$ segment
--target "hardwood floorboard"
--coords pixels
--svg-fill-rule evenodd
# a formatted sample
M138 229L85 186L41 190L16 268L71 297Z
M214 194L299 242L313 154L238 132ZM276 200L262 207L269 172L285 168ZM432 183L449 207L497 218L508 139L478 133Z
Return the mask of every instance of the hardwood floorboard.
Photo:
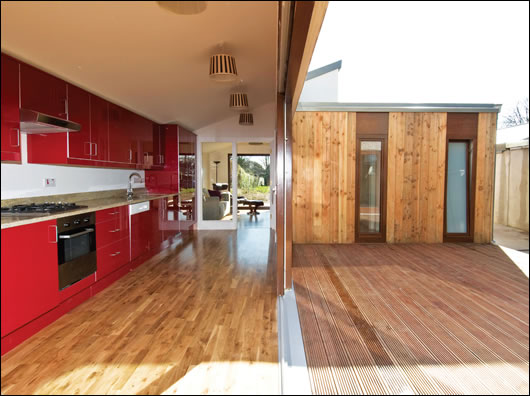
M246 228L238 231L200 231L165 250L56 321L2 357L1 362L1 394L101 394L258 393L275 394L279 392L275 267L273 236L268 228Z
M529 387L528 330L528 279L497 246L490 245L456 244L354 244L350 245L295 245L293 276L312 389L315 394L326 394L323 384L339 393L388 394L405 393L428 394L528 394ZM340 367L341 376L335 374Z

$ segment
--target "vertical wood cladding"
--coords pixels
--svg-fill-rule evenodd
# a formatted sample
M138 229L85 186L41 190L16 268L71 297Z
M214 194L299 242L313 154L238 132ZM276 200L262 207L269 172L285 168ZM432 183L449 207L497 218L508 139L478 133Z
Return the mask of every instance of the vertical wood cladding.
M477 149L476 170L475 211L474 216L475 220L474 229L474 243L487 243L491 242L492 238L493 192L494 194L494 171L495 151L496 133L497 113L480 113L478 117Z
M421 113L402 112L398 113L390 113L389 126L388 150L387 217L387 243L421 242L435 243L443 241L444 200L445 182L446 123L447 119L447 113Z
M353 112L297 112L293 120L293 243L353 243L355 238L356 128L357 114ZM386 237L388 243L403 243L414 242L437 243L443 242L447 133L447 113L431 112L390 112L388 124L388 145ZM474 243L490 242L493 207L493 185L496 123L497 113L479 113L477 127L476 184L474 192Z
M293 243L354 243L354 227L355 215L354 211L355 187L355 127L356 117L355 113L339 112L296 112L293 121L293 193L292 197L293 213Z

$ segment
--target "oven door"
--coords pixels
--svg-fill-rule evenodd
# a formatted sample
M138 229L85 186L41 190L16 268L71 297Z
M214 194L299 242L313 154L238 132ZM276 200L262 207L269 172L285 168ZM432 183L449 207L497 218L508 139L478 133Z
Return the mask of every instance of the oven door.
M95 226L87 226L89 227L80 228L66 232L59 233L58 248L59 280L59 289L61 290L95 272L97 268L97 264L95 238Z

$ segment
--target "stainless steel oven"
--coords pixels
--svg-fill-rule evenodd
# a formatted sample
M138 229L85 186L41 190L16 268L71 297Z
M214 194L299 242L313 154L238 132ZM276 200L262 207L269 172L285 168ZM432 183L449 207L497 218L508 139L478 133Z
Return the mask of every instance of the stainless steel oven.
M97 267L95 225L95 212L79 215L75 215L57 219L58 241L59 290L61 290L83 279L96 271Z

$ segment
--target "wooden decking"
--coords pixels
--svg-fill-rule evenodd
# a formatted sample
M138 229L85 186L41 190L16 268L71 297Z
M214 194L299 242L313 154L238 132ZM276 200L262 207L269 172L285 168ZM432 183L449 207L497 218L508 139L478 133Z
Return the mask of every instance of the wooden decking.
M504 254L498 247L490 245L420 244L389 245L381 244L349 245L294 245L293 277L312 389L317 394L529 394L529 280Z
M273 394L279 391L276 307L276 287L274 279L274 240L268 228L239 231L203 231L162 252L106 289L56 321L1 358L1 394L135 394L258 393Z

